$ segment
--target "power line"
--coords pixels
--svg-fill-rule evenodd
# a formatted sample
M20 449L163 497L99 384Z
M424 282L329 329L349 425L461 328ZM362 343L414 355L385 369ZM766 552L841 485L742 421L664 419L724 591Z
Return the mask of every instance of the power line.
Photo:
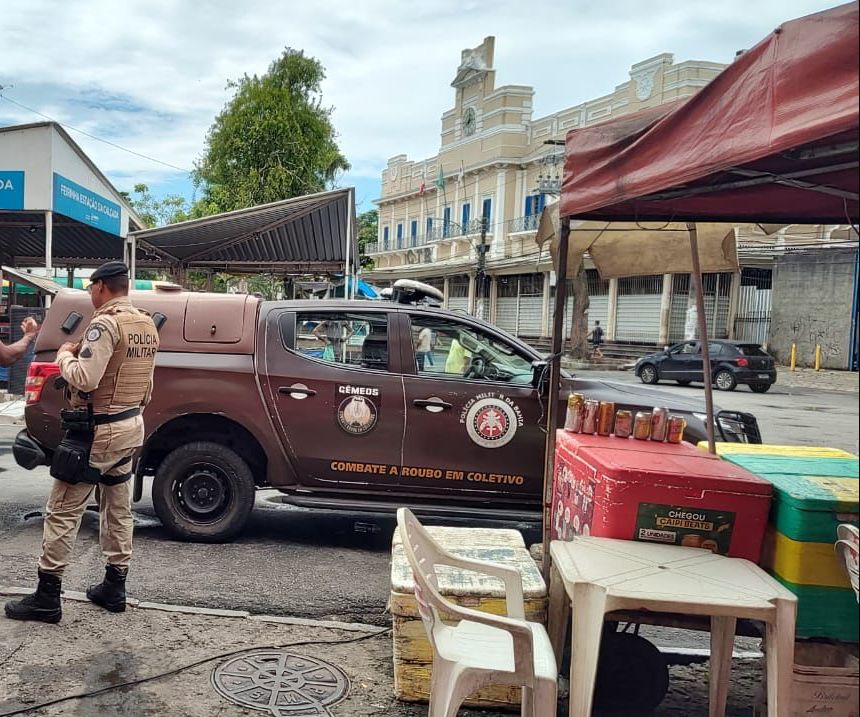
M76 132L94 140L105 144L130 154L187 174L191 174L191 170L186 169L127 148L105 139L101 138L83 130L57 120L37 110L15 100L1 93L4 87L0 85L0 98L17 106L58 124L64 128Z

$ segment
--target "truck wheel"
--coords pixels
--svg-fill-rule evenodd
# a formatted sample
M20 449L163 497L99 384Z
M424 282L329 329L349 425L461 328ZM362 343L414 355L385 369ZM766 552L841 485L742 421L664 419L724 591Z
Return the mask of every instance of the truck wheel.
M766 393L771 388L771 384L765 383L757 383L755 384L750 384L750 388L752 392L759 393Z
M182 540L198 542L226 542L234 538L244 528L254 504L255 486L252 474L246 462L232 450L218 443L196 442L179 447L168 455L156 471L152 492L154 508L163 525L173 536Z

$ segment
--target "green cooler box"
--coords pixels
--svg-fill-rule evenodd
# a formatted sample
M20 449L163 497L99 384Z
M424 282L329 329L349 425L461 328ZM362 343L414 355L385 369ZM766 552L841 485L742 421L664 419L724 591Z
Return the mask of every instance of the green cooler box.
M834 550L837 526L842 523L858 524L858 459L828 456L723 453L722 457L755 473L773 484L774 493L769 526L764 543L762 565L798 596L797 634L801 637L824 637L850 642L858 642L858 604L843 567Z

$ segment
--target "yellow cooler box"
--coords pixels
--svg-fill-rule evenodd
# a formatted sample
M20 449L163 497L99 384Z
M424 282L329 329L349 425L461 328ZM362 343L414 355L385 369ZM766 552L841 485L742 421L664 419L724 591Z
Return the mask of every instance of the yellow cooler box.
M399 535L395 532L392 548L390 608L393 620L393 644L395 697L407 701L427 701L429 697L432 660L432 650L415 602L413 577ZM546 585L519 532L508 530L430 527L429 532L444 549L460 557L497 563L518 568L522 576L526 620L546 622L547 596ZM440 568L437 572L441 594L456 604L494 614L506 614L503 583L497 578L451 568ZM519 688L505 686L486 686L467 699L466 705L478 706L509 707L520 704Z

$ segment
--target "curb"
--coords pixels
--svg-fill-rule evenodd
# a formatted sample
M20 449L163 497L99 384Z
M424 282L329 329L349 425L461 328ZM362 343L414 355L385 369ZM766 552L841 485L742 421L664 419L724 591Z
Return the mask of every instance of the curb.
M317 620L309 618L251 614L247 611L209 608L142 601L132 598L127 598L127 606L142 610L154 610L166 612L251 620L259 622L305 627L333 629L349 632L385 633L391 628L360 623L350 623L333 620ZM34 589L14 586L0 586L0 595L9 596L30 595ZM67 600L90 603L84 592L71 590L62 590L62 597Z

